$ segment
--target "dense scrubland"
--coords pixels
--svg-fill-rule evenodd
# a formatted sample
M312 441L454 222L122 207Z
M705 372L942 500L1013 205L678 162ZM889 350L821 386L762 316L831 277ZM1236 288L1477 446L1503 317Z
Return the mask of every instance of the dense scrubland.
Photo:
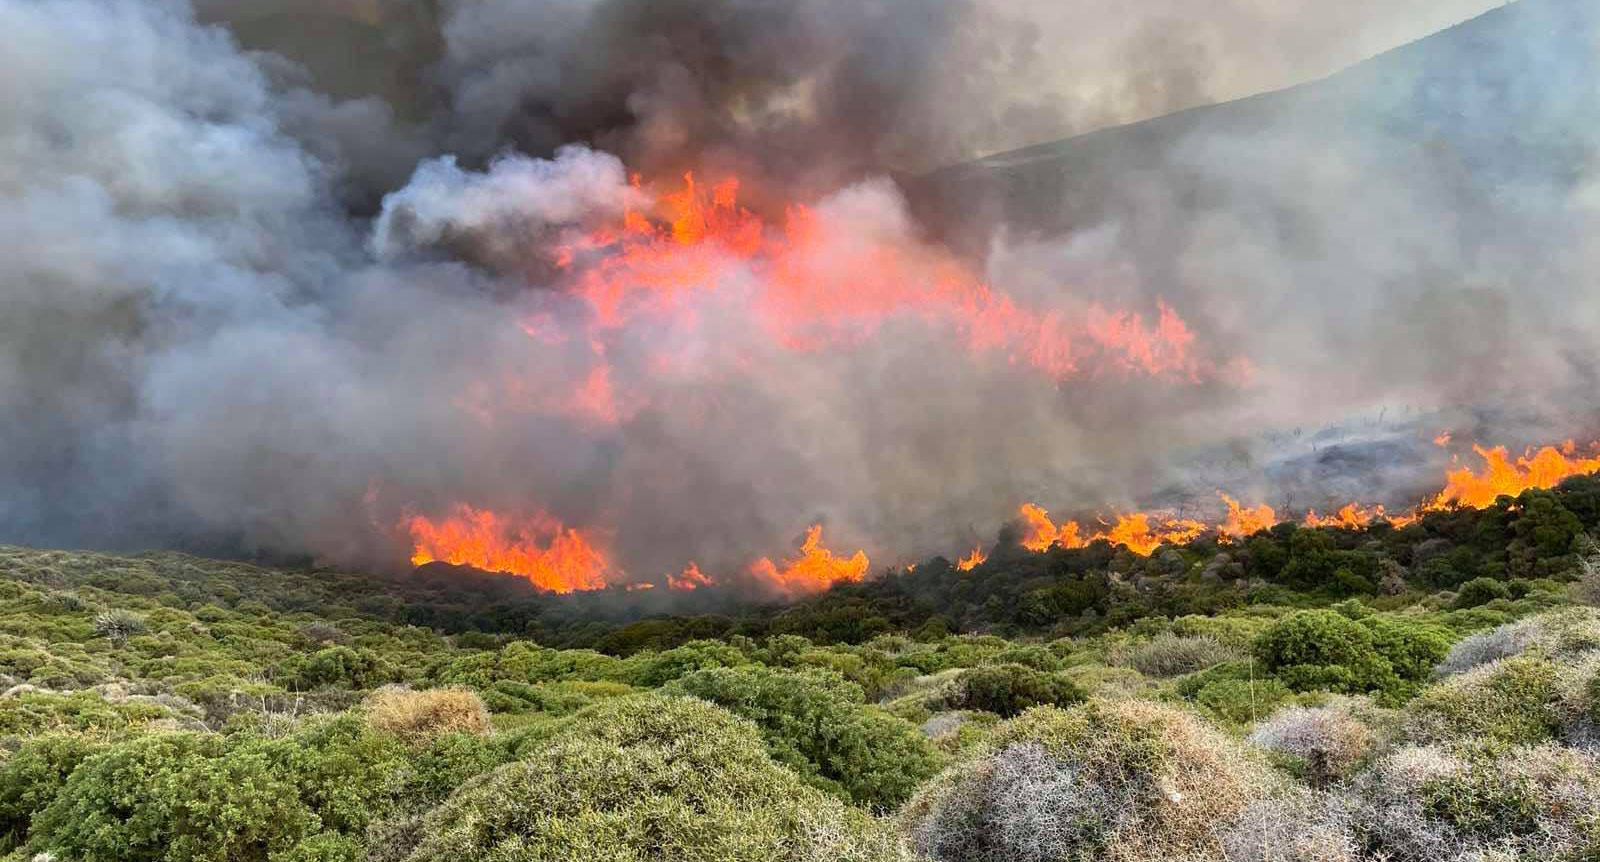
M120 556L0 546L0 859L61 862L116 860L453 860L940 860L1594 860L1600 849L1600 558L1588 536L1600 526L1600 479L1581 477L1479 510L1438 511L1402 529L1275 527L1234 545L1203 539L1142 557L1105 545L1031 553L1003 534L981 567L963 573L941 558L780 608L711 598L722 612L628 620L623 596L537 596L509 579L436 567L402 578L256 566L166 553Z

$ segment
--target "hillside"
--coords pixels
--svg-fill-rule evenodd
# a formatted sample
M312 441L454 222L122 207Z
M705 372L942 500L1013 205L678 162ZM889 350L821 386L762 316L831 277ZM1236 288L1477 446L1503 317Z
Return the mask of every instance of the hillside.
M1272 527L1235 546L1202 539L1143 558L1105 544L1033 553L1005 535L984 564L960 573L942 558L786 607L623 623L605 597L535 596L498 577L428 566L407 580L257 567L165 553L132 557L0 548L0 838L16 859L386 859L483 858L532 840L555 850L503 858L587 859L595 816L609 823L601 848L644 848L647 858L834 859L838 848L806 830L823 828L867 859L924 857L942 860L1053 859L1093 841L1151 860L1181 850L1236 861L1235 842L1315 841L1420 859L1463 858L1492 846L1563 855L1591 846L1583 824L1600 813L1587 739L1600 618L1572 603L1600 597L1599 563L1586 532L1600 527L1600 478L1585 476L1480 509L1435 512L1401 529ZM1016 804L1033 804L1028 782L1106 768L1098 796L1053 797L1083 807L1079 829L1033 851L1017 818ZM678 762L703 777L652 784L621 810L609 809L610 763L632 763L626 774L641 780ZM1228 790L1174 814L1143 796L1143 783ZM1418 757L1433 758L1445 784L1415 788L1405 772ZM1451 841L1459 855L1405 855L1422 838ZM1153 762L1117 741L1127 732L1164 752ZM1524 783L1493 789L1484 777L1512 767ZM568 789L560 799L517 789L552 781ZM1108 746L1091 765L1067 739ZM1401 819L1351 822L1349 805ZM1464 794L1449 809L1430 808L1427 793ZM690 808L644 835L633 830L686 804ZM706 825L745 823L757 844ZM753 797L746 772L772 785ZM1506 792L1524 813L1505 820ZM1293 822L1310 837L1281 834Z
M1281 219L1309 221L1299 210L1314 205L1354 211L1382 203L1363 187L1401 180L1409 194L1439 193L1454 208L1480 219L1537 216L1507 208L1513 193L1518 206L1536 205L1543 197L1518 186L1568 191L1600 152L1600 131L1591 120L1600 104L1600 66L1593 47L1600 38L1600 11L1581 0L1522 0L1365 62L1321 81L989 157L947 168L907 183L913 199L929 222L943 226L953 240L979 252L997 224L1024 234L1057 235L1115 221L1138 235L1139 248L1158 262L1172 256L1183 221L1253 207ZM1353 170L1341 200L1308 199L1311 190L1295 181L1312 175L1314 163L1347 162ZM1464 217L1462 229L1478 229Z

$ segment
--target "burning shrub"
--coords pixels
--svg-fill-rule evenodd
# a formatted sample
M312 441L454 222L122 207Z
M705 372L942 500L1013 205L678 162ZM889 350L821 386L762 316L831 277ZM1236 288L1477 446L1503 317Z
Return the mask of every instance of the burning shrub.
M901 813L916 851L940 862L1046 862L1063 859L1149 859L1217 852L1216 824L1230 820L1272 787L1272 777L1235 742L1179 709L1142 701L1094 701L1066 710L1043 706L999 727L976 756L942 774Z
M1175 677L1226 662L1234 661L1243 657L1240 651L1209 635L1182 636L1170 634L1162 634L1148 641L1134 645L1115 657L1115 663L1133 667L1146 676L1161 678Z
M1043 673L1020 665L1007 664L978 667L962 672L949 685L943 695L941 707L947 709L987 711L1005 717L1012 717L1036 706L1065 706L1083 701L1087 695L1079 685L1060 675Z
M881 810L896 808L908 798L919 783L934 774L941 765L935 751L914 725L864 704L861 688L828 672L793 672L760 667L707 669L690 673L663 689L667 693L680 693L707 700L757 724L773 758L807 779L809 783L852 802Z
M482 700L473 692L461 689L439 689L415 691L391 687L381 689L368 698L366 705L368 724L376 730L391 734L412 742L425 742L449 733L488 734L491 729L489 714Z
M422 839L409 862L447 862L483 858L537 858L554 862L628 858L709 862L734 859L751 862L859 860L869 862L904 858L893 835L866 816L808 787L768 757L756 727L717 707L692 699L647 696L617 700L586 709L524 758L463 787L425 818Z

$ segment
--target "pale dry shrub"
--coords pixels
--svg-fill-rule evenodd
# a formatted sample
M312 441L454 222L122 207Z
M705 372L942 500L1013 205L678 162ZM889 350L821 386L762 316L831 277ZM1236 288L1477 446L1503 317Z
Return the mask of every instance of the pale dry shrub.
M1405 748L1387 757L1354 783L1350 794L1352 827L1374 856L1395 862L1479 862L1497 858L1521 860L1590 858L1600 815L1600 765L1592 755L1558 745L1547 744L1454 754L1437 747Z
M1350 825L1349 807L1341 797L1317 792L1301 792L1258 801L1248 806L1235 821L1224 830L1221 839L1224 858L1229 862L1357 862L1362 856Z
M1208 634L1180 636L1168 633L1159 635L1151 640L1114 649L1111 657L1114 664L1130 667L1149 677L1169 678L1200 670L1225 662L1241 660L1246 656L1242 651Z
M1131 701L1093 701L1071 709L1037 708L999 727L975 756L940 775L915 798L900 815L914 850L938 862L1048 862L1052 860L1140 860L1195 855L1218 858L1217 824L1229 822L1253 801L1271 792L1275 784L1269 772L1237 743L1186 712L1168 705Z
M92 623L97 635L119 644L136 635L142 634L148 631L148 625L144 617L124 609L112 609L97 614Z
M928 739L938 739L958 733L960 729L967 721L966 713L959 711L949 711L936 714L927 719L921 726L921 731Z
M386 687L376 691L366 700L367 721L375 730L392 734L412 742L425 742L446 734L455 733L487 735L492 729L489 713L480 697L472 691L452 688L414 691L398 687Z
M1577 570L1578 580L1572 585L1571 594L1574 599L1587 605L1600 605L1600 544L1586 534L1580 540Z
M1434 672L1436 677L1447 677L1465 672L1499 660L1518 656L1531 652L1548 659L1559 661L1575 659L1600 649L1600 611L1593 608L1567 608L1508 623L1492 630L1471 635L1455 644Z
M1317 786L1325 786L1349 774L1371 754L1381 741L1381 736L1363 717L1363 713L1372 713L1374 708L1360 699L1339 697L1317 707L1288 706L1257 725L1246 740L1252 745L1303 761L1308 781Z

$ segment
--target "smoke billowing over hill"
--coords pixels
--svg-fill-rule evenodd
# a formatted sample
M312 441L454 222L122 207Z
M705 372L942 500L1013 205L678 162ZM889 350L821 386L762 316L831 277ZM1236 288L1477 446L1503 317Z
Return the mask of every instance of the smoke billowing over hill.
M1441 484L1450 453L1433 435L1518 446L1591 433L1600 301L1588 275L1595 215L1595 13L1567 0L1527 0L1317 84L928 173L933 166L1260 89L1347 56L1305 47L1323 12L1274 21L1286 49L1252 65L1232 52L1262 20L1231 6L1185 32L1181 12L1152 1L1140 23L1112 22L1131 60L1052 61L1091 15L1045 4L674 2L205 3L0 0L0 517L4 539L42 544L183 547L296 554L389 568L463 547L558 588L752 578L785 593L986 540L1025 500L1091 516L1158 504L1193 516L1222 508L1216 493L1314 508L1349 499L1355 474L1365 503L1405 506ZM1440 2L1428 14L1478 12Z

